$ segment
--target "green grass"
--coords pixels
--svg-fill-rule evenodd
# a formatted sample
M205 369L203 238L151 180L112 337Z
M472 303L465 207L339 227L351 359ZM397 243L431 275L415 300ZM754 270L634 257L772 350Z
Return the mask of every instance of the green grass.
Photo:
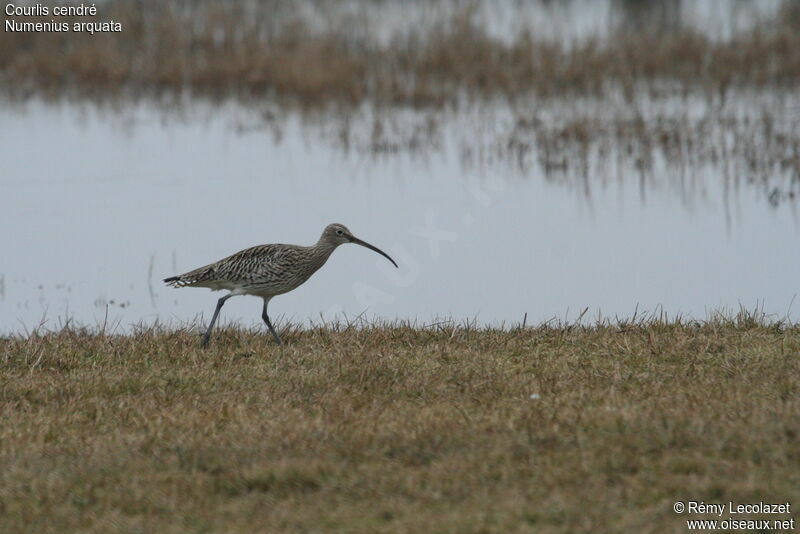
M685 518L672 512L674 500L800 502L800 327L764 324L742 317L737 321L686 322L525 328L506 331L442 325L435 327L379 326L349 329L334 326L286 332L287 346L273 346L267 334L224 328L206 352L199 349L197 336L181 331L145 331L124 337L73 330L0 339L0 532L226 532L622 532L686 532Z

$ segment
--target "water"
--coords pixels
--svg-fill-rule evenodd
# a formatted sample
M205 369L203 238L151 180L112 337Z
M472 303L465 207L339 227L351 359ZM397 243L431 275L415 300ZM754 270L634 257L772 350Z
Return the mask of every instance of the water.
M635 167L622 163L608 171L592 170L590 195L577 183L554 180L538 166L465 162L463 140L470 132L453 117L437 127L442 135L423 139L418 150L370 148L370 132L356 125L345 149L331 120L308 121L291 114L271 124L256 117L256 111L234 105L212 106L196 103L187 114L166 115L152 104L129 105L123 112L93 105L47 104L37 100L0 109L0 227L0 331L8 334L43 324L54 329L68 320L92 326L107 323L122 332L139 323L185 324L210 315L220 292L164 287L161 279L208 263L254 244L276 242L312 244L328 222L342 222L360 237L386 250L401 266L397 271L382 257L352 244L341 247L312 279L294 292L273 299L269 310L280 321L305 322L322 318L416 319L423 324L441 318L474 319L483 324L517 324L527 312L528 325L555 318L574 319L588 306L587 317L630 317L635 309L704 318L713 310L761 307L777 317L800 318L797 305L800 226L794 201L772 206L759 186L739 185L733 189L720 176L720 165L696 165L689 194L662 185L674 182L670 167L655 163L648 179L655 185L644 191ZM222 320L258 325L261 300L240 296L225 305Z
M268 14L269 20L279 22L292 18L308 20L320 31L346 28L350 35L366 35L384 45L390 44L393 38L448 26L453 20L468 13L476 24L484 28L492 38L511 41L522 32L530 31L535 38L561 41L567 44L586 38L605 38L621 29L641 31L643 27L653 26L662 32L689 29L716 39L726 39L738 32L745 31L776 15L783 4L775 0L730 1L726 0L662 0L658 2L643 2L639 0L577 0L545 1L506 0L465 4L456 0L429 0L413 2L376 2L359 0L277 3L267 13L263 9L263 3L240 0L253 18Z

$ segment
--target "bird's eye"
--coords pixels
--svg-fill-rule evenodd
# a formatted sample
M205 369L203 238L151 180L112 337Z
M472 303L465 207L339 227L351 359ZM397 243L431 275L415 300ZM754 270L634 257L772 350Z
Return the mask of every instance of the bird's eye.
M339 235L343 235L343 231L342 230L338 230L335 232Z

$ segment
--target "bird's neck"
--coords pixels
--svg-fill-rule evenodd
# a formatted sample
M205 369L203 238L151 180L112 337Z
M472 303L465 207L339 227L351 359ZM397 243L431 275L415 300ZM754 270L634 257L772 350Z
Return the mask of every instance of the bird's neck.
M320 239L317 243L313 248L312 256L316 263L318 262L321 267L327 260L335 249L337 248L338 244L329 242L331 241Z

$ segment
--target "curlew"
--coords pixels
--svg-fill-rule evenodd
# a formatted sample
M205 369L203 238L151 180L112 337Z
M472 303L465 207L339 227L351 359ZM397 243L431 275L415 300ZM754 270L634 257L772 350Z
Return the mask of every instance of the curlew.
M347 243L355 243L381 254L397 267L396 262L387 254L378 248L356 237L342 224L335 223L327 226L315 245L303 246L284 244L270 244L251 247L216 262L180 275L167 278L163 281L173 287L202 287L214 290L229 290L228 294L218 300L212 319L202 339L201 347L207 347L211 337L211 333L223 305L229 298L239 295L251 295L263 298L262 318L277 343L281 344L280 337L273 327L267 313L267 307L271 298L288 292L300 286L323 265L338 246Z

